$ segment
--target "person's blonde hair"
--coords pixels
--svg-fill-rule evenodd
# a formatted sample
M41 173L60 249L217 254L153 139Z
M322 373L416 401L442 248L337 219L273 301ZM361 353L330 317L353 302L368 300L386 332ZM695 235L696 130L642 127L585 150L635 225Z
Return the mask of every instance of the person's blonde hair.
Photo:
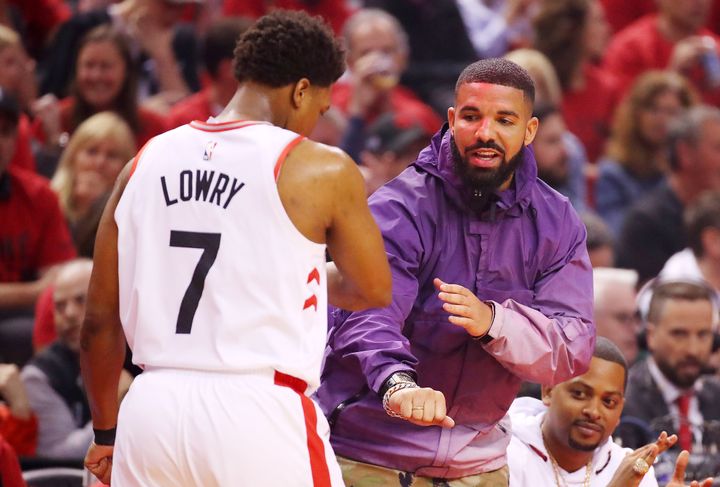
M528 48L520 48L507 53L504 57L522 67L529 73L535 84L535 94L536 102L544 102L554 106L559 107L562 100L562 93L559 80L552 64L544 54L537 50Z
M136 151L135 138L129 126L123 119L113 112L106 111L95 114L80 124L71 137L61 157L56 171L51 181L51 187L57 193L62 211L68 220L73 221L77 218L76 210L72 196L75 177L75 161L80 151L89 145L102 141L110 139L117 145L122 160L126 161L133 157Z
M665 172L668 167L659 167L655 154L658 148L651 145L642 135L640 125L640 118L642 110L648 109L661 94L668 92L676 94L683 108L688 108L696 104L697 97L693 89L684 77L676 73L656 70L646 72L638 78L616 111L613 122L612 131L607 147L607 155L638 177L651 177Z
M10 46L16 46L20 45L20 37L17 32L6 26L0 24L0 51Z

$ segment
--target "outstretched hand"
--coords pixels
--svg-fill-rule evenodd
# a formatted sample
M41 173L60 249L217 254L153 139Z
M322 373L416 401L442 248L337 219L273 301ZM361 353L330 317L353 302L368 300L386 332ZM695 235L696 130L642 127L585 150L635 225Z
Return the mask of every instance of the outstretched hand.
M677 442L677 436L673 435L669 436L663 431L655 442L639 448L627 454L615 472L607 487L637 487L653 464L657 456L671 447ZM645 471L639 470L638 467L643 465L646 467ZM672 487L678 487L677 485L668 484Z
M689 460L689 451L683 450L677 458L675 468L672 479L665 487L686 487L686 484L684 483L685 473ZM712 487L713 482L713 478L707 478L700 482L694 479L689 485L689 487Z
M470 291L466 288L460 285L447 283L436 277L433 282L436 288L439 292L438 297L443 303L443 309L452 315L447 319L453 324L462 327L473 337L479 337L485 335L488 331L492 323L492 311L491 307L482 301Z

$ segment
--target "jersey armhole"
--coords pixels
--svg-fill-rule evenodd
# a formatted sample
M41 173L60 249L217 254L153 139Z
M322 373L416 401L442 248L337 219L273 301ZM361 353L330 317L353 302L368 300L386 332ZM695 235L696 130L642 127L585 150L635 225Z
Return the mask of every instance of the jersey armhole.
M132 165L128 176L128 180L131 178L134 173L136 169L140 159L143 153L150 143L154 138L151 138L151 139L147 141L133 159Z
M274 178L276 183L277 183L280 171L288 155L293 148L305 139L305 136L299 135L288 143L279 156L276 162L274 169Z

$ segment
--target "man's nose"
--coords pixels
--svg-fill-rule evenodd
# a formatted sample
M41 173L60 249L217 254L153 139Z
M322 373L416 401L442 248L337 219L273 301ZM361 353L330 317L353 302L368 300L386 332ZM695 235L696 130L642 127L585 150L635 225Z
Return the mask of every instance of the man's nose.
M478 139L486 142L487 141L494 138L494 130L492 126L492 121L488 119L481 119L477 124L475 131L475 137Z
M600 416L600 398L593 398L588 401L583 409L585 416L592 420L597 420Z

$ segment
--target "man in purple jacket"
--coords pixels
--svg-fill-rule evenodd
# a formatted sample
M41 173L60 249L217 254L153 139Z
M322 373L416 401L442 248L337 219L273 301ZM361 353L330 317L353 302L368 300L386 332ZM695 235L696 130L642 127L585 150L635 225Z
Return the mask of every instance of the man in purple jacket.
M532 115L535 86L526 71L504 59L487 59L468 66L457 80L455 106L448 109L449 126L444 126L414 164L372 196L370 207L382 231L393 277L393 302L387 308L353 312L334 309L322 385L316 395L332 426L331 440L349 485L419 486L424 485L475 486L507 486L508 480L505 451L511 437L506 413L523 380L552 385L586 372L594 346L595 329L592 320L592 273L585 245L586 231L568 200L537 179L536 163L530 145L539 123Z

